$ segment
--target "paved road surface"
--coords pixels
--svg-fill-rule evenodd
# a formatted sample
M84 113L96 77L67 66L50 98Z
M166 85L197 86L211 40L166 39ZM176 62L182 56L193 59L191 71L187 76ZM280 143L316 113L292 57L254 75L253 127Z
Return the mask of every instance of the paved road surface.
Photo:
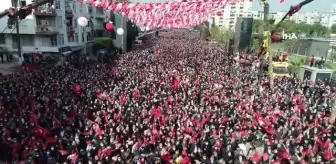
M5 74L3 75L9 74L14 72L20 67L18 63L16 62L8 62L4 63L0 63L0 73Z

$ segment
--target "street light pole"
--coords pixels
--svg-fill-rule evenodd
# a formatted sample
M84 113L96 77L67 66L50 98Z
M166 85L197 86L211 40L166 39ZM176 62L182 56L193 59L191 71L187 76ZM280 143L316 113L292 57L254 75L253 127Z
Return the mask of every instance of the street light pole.
M19 19L18 14L15 15L16 33L16 38L17 44L18 54L19 60L21 63L21 45L20 36L19 23ZM14 6L16 11L16 13L18 13L19 5L18 1L16 0L12 0L12 6Z
M19 22L17 18L16 20L16 31L17 39L16 37L17 41L18 52L18 56L20 59L18 60L21 60L21 44L20 37Z

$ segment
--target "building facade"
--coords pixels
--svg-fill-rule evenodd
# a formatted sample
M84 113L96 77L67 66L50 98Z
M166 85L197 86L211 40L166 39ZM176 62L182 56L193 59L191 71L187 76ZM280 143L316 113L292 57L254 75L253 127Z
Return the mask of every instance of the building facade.
M253 19L258 20L264 20L264 11L251 11L251 15Z
M221 16L215 15L213 18L213 22L215 25L227 27L233 29L237 21L237 18L242 17L252 17L251 9L252 7L252 1L248 0L243 0L242 2L238 3L234 3L226 5L225 8L220 11L222 14Z
M315 24L320 24L326 27L330 27L329 28L333 25L336 24L336 4L335 4L331 6L331 10L328 12L329 11L323 12L314 11L312 12L299 12L295 14L286 20L291 20L296 22L297 23L304 23L312 25ZM278 11L280 12L275 12L271 13L271 17L276 21L274 22L279 22L284 15L285 15L287 11ZM258 19L259 19L258 16L257 11L252 11L253 15L253 18Z
M71 53L88 54L92 54L92 42L95 37L102 37L106 36L103 25L104 21L110 19L111 14L100 8L92 7L88 6L87 4L79 3L75 0L55 0L53 7L49 4L41 6L35 10L32 17L34 19L25 19L20 21L19 25L22 53L40 53L44 55L65 54ZM4 29L2 34L0 34L0 47L4 48L8 51L15 53L17 52L17 39L15 25L11 28L7 28L7 17L1 18L0 29ZM89 18L89 23L87 27L82 27L77 24L77 19L82 16ZM21 5L30 4L32 0L21 0ZM9 1L11 0L4 0Z
M293 53L309 57L313 55L314 56L317 58L320 58L329 59L329 57L330 41L328 40L310 39L299 39L295 44L294 46Z

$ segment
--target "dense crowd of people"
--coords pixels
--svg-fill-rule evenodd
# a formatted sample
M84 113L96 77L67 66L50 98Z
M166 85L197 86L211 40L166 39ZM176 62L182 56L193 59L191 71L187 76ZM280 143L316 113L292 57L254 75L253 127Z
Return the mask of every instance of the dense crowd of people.
M58 66L42 63L35 67L30 67L1 79L1 105L0 109L1 159L8 163L22 163L51 164L55 163L108 164L166 164L170 163L183 164L238 164L261 163L265 164L300 163L335 163L336 147L336 134L332 108L335 98L335 90L321 82L315 83L288 78L269 79L267 75L260 75L259 59L252 55L243 55L239 58L250 62L238 63L227 52L226 47L212 42L200 40L197 32L186 30L172 30L168 32L161 32L159 38L155 40L147 47L122 54L117 60L107 64L89 61L74 65Z

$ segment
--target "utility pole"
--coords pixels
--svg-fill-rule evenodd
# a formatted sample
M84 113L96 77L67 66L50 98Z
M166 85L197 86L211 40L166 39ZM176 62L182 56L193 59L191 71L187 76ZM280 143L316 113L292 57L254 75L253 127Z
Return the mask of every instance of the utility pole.
M21 45L20 36L19 23L19 19L17 15L16 17L16 22L15 20L16 26L16 33L17 37L16 35L17 42L18 54L19 60L21 63ZM18 1L15 6L16 10L18 9L19 5Z
M1 18L6 15L8 15L9 19L11 19L11 25L15 23L16 33L17 36L16 37L17 42L18 56L21 63L21 56L22 56L21 52L22 46L21 48L20 33L19 24L19 20L25 19L26 16L30 14L33 9L37 7L47 3L51 3L52 5L53 0L42 0L38 2L35 2L35 0L32 4L24 6L20 6L19 1L17 0L11 0L13 8L8 10L6 10L0 13L0 18Z
M19 17L17 13L19 12L19 8L20 6L18 0L12 0L12 6L14 7L15 11L15 22L16 34L16 38L18 53L19 60L21 60L21 44L20 37L19 22Z
M265 33L265 37L267 37L267 42L268 40L267 46L265 50L266 50L266 53L268 53L268 64L269 62L268 69L271 76L272 66L272 59L273 57L270 49L271 43L271 37L270 30L272 29L268 29L271 27L264 27L265 29L264 28ZM269 19L269 5L268 1L265 1L264 4L264 22L266 26Z

